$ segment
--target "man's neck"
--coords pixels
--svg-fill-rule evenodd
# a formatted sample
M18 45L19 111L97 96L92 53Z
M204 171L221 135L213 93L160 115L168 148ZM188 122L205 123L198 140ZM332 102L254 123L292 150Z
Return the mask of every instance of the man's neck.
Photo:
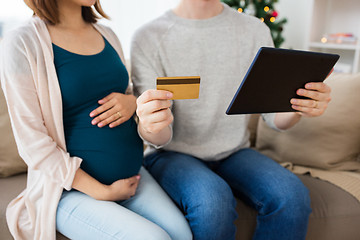
M190 19L206 19L219 15L223 10L223 6L219 0L181 0L177 7L173 10L176 15L183 18Z

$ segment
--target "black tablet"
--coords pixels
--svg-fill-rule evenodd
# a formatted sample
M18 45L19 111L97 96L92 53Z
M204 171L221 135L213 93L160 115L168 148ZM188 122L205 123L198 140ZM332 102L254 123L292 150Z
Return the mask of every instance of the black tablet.
M290 98L302 98L296 94L296 90L300 88L304 88L305 84L309 82L317 82L324 81L339 58L339 55L306 51L262 47L259 50L241 84L227 109L226 114L246 114L259 113L282 112L290 112L295 110L291 108Z

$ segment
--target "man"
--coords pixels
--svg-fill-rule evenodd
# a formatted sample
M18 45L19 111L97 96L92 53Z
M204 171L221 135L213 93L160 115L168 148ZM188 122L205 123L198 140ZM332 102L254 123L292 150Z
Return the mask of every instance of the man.
M269 30L264 23L253 17L239 13L217 0L181 0L177 7L139 29L133 39L131 55L132 61L132 74L135 92L140 94L149 89L155 88L155 78L167 76L201 76L200 99L174 101L172 108L173 118L173 137L171 142L159 149L154 146L147 152L144 163L146 167L183 211L191 227L195 239L212 239L221 240L234 239L236 230L234 222L237 216L233 193L248 203L258 211L257 224L253 239L305 239L309 215L311 211L308 190L296 176L269 158L249 148L248 115L226 116L225 111L259 48L273 45ZM330 89L325 83L308 83L305 88L297 90L297 95L309 97L311 100L291 99L292 107L300 112L265 114L261 115L269 125L275 129L285 130L297 123L301 117L312 117L321 115L325 110L330 99ZM158 103L157 110L169 107ZM167 118L172 118L172 114L167 114ZM155 122L159 119L146 119ZM152 128L144 131L152 132Z

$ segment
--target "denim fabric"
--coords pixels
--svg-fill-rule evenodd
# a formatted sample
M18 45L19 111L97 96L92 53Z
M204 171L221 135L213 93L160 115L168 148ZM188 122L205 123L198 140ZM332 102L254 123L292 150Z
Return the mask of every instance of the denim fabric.
M99 201L92 198L87 195L77 191L64 191L58 206L56 218L56 226L58 231L70 239L89 240L156 240L168 240L172 239L183 240L188 240L192 239L192 234L189 226L183 215L171 200L144 168L141 168L140 172L141 176L140 182L135 196L127 200L119 202L103 201Z
M195 240L226 240L235 239L236 228L233 221L237 218L234 194L244 200L258 211L257 225L253 240L280 240L284 239L293 240L305 239L308 220L311 211L310 206L310 199L308 190L296 176L269 158L252 149L242 149L225 159L214 162L206 162L188 155L176 152L166 151L159 151L145 157L145 166L165 190L180 207L188 220Z

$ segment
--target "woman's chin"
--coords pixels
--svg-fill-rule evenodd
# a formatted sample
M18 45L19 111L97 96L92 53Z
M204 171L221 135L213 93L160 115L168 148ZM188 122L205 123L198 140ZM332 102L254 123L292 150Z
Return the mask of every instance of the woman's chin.
M97 0L73 0L79 3L80 5L81 3L81 6L87 7L91 7L95 5L96 1Z

